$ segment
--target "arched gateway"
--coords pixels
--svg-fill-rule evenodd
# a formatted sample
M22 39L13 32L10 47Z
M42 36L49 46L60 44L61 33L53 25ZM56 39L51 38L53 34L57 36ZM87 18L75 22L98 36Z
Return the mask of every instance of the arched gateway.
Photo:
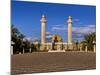
M63 42L62 37L60 35L56 34L52 36L52 48L53 50L57 50L58 48L58 46L59 44L57 43L62 43ZM59 46L59 48L63 49L62 48L62 46L63 45Z

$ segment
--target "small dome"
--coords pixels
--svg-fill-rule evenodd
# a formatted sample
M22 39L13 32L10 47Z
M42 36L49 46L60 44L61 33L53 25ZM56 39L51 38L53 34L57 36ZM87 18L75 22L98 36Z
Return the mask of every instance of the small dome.
M45 15L43 13L42 18L45 18Z
M70 16L67 18L71 19L73 17Z
M55 33L52 37L52 41L56 40L55 39L59 41L57 42L61 42L62 41L62 37L60 35L56 34Z

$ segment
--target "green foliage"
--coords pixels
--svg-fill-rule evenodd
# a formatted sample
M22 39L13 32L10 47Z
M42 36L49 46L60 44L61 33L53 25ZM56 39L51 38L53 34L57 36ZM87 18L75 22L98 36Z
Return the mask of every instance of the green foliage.
M12 40L15 44L14 45L14 53L18 52L22 52L23 46L23 40L25 36L15 27L14 26L13 24L11 27L11 42Z
M13 25L11 27L11 41L15 42L14 43L13 47L14 51L14 53L18 53L21 52L22 54L23 50L24 49L25 54L27 51L28 53L31 47L31 52L34 52L35 50L35 52L39 50L40 49L40 45L39 43L36 47L35 45L31 43L32 42L26 39L25 40L25 36Z
M96 39L96 33L94 31L93 33L87 34L84 36L84 41L80 42L83 44L83 48L84 50L86 45L87 46L88 50L93 50L93 41L97 40Z
M31 46L32 52L36 52L37 50L35 45L33 44L31 44Z

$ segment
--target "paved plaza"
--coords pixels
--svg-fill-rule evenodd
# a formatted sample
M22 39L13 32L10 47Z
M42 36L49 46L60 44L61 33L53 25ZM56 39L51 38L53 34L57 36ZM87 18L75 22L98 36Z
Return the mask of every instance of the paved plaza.
M96 53L90 52L73 52L67 51L69 52L35 52L31 53L21 54L12 55L11 58L11 74L13 75L18 74L22 74L26 73L24 74L33 73L48 72L62 71L66 71L81 70L87 70L96 69Z

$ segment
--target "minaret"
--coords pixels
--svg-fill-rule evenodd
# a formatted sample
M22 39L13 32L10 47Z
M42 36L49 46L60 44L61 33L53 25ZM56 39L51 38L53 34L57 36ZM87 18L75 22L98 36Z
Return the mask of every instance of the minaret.
M45 38L46 40L46 35L45 28L46 22L46 18L43 14L42 17L40 21L41 21L41 44L43 44L46 42Z
M68 22L67 20L68 24L68 44L72 44L72 17L70 15L68 18Z

